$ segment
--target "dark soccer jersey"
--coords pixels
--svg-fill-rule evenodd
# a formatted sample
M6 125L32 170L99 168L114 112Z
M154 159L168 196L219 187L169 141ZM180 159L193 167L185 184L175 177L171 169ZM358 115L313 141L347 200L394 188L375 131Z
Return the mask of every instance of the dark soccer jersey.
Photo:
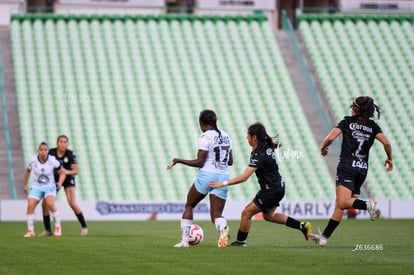
M278 165L276 161L276 155L274 151L269 147L265 144L261 144L261 145L251 152L250 161L249 166L257 168L255 172L262 190L263 189L268 189L274 187L282 187L281 178Z
M367 174L368 170L368 164L369 152L377 134L383 132L376 122L370 119L362 123L357 123L358 117L356 116L346 116L340 121L336 127L342 131L343 138L340 157L338 167L350 171L363 174Z
M68 170L72 170L71 167L72 164L78 164L77 160L76 155L73 151L69 150L66 150L64 155L62 157L58 157L57 152L57 148L53 148L49 150L49 155L50 155L54 156L61 164L64 169ZM65 179L64 183L68 183L72 180L74 180L74 176L72 175L67 175ZM57 182L59 179L59 175L55 173L55 181Z

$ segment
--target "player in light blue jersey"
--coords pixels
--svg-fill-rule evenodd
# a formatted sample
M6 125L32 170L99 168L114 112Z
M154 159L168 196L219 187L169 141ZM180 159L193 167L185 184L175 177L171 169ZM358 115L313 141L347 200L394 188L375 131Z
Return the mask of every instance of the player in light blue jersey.
M210 110L203 110L199 116L199 123L202 133L198 140L198 149L197 158L192 160L187 160L178 158L174 158L167 169L171 169L175 164L180 163L188 166L200 168L197 176L187 195L187 199L181 221L181 226L182 240L174 247L188 247L189 233L193 220L193 208L210 192L210 212L211 220L220 234L218 242L218 247L225 247L227 244L229 229L226 219L222 215L223 210L227 199L228 188L214 189L209 186L209 181L226 181L229 177L228 166L233 165L232 147L231 138L223 131L218 129L217 124L217 117L214 111Z
M47 143L43 142L38 147L38 154L31 157L24 176L24 193L28 195L27 218L27 225L28 229L24 237L31 237L35 236L34 223L34 212L37 205L41 199L45 200L47 207L51 210L53 219L55 224L55 229L54 236L61 236L61 228L59 212L55 205L56 194L56 190L60 188L66 176L61 172L58 183L55 182L54 175L55 170L61 169L60 163L55 157L48 155L49 149ZM28 182L31 175L31 184L30 193Z

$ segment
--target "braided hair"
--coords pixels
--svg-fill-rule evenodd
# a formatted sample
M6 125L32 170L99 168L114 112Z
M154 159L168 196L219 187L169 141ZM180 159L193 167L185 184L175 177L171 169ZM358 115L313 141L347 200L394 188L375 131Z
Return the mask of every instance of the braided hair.
M215 112L211 110L206 110L208 109L201 111L199 117L199 123L201 124L208 125L212 126L213 129L218 132L219 136L219 139L221 139L221 133L217 126L217 116Z
M356 98L355 98L351 104L350 107L355 113L359 118L358 117L358 122L362 122L362 123L368 120L369 118L374 117L374 112L378 113L376 114L379 120L381 116L381 112L378 106L374 103L374 99L368 96L360 96Z
M281 145L277 139L277 135L273 137L272 137L267 134L265 126L262 123L258 122L253 124L248 127L248 134L251 136L256 136L259 141L259 143L266 143L273 150L274 150L281 146Z

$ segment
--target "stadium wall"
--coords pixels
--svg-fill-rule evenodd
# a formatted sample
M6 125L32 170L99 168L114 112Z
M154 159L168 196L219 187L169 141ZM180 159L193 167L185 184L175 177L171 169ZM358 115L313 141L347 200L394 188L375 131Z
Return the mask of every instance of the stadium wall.
M78 202L87 220L94 221L132 221L155 220L180 220L184 206L184 202L145 202L137 201L129 202L86 201ZM277 211L299 219L328 219L333 211L334 205L334 201L283 201ZM381 212L380 216L383 218L400 219L409 219L414 218L414 211L407 211L414 208L414 201L386 200L378 200L378 208ZM0 221L25 221L27 204L26 200L2 200L0 203ZM228 201L223 214L228 220L239 220L241 211L249 201ZM75 221L76 218L66 201L58 201L57 204L62 220L67 221ZM194 214L194 220L209 220L209 202L202 202L196 208ZM42 220L41 211L41 207L37 206L35 213L35 218L38 222ZM369 215L366 211L362 211L358 214L357 219L368 219ZM261 215L257 215L255 219L262 219Z

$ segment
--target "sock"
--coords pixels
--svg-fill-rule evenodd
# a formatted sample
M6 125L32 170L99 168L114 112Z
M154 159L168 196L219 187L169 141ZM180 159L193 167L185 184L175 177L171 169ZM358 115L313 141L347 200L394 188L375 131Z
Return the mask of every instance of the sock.
M189 234L192 223L192 220L186 219L181 219L181 229L182 241L184 242L188 242L189 238Z
M336 221L332 219L330 219L327 226L326 227L323 233L323 235L327 238L329 238L332 234L333 232L339 224L341 222L337 221Z
M34 214L28 214L27 217L27 223L28 231L34 231Z
M240 228L238 231L237 237L237 241L240 242L245 242L248 236L248 233L250 232L244 232L240 231Z
M290 217L287 218L286 226L296 229L301 229L301 225L300 222Z
M227 222L225 218L223 217L219 217L214 220L215 226L218 232L219 231L220 233L221 229L223 229L226 225L227 227Z
M44 215L43 217L43 221L44 227L46 231L51 232L51 226L50 219L50 215Z
M367 210L367 203L365 201L358 199L357 199L353 202L352 207L353 208L363 210Z
M76 214L76 216L77 218L82 227L83 228L87 228L87 226L83 215L82 212L78 214Z
M53 221L54 219L55 228L58 227L62 226L61 225L60 220L60 216L58 210L55 210L57 211L51 213L52 215Z

